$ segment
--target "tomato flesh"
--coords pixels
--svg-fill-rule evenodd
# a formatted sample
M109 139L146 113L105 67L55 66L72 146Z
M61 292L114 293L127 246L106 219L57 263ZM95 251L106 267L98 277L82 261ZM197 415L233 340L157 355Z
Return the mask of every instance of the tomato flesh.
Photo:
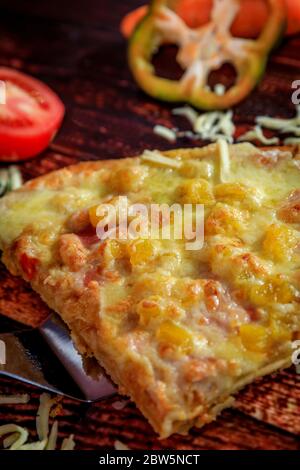
M38 80L15 70L2 67L0 67L0 80L5 84L5 104L0 104L0 161L17 161L33 157L39 154L46 148L55 135L61 124L65 111L63 103L53 91L47 86Z

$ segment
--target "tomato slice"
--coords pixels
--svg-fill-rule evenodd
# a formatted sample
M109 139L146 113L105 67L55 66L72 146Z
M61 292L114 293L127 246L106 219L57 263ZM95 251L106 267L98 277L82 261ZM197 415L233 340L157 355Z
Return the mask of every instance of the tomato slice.
M26 159L35 156L44 150L55 135L61 124L65 110L63 103L55 93L47 86L38 80L15 70L3 67L0 67L0 80L4 82L6 99L4 104L0 104L0 161L17 161Z

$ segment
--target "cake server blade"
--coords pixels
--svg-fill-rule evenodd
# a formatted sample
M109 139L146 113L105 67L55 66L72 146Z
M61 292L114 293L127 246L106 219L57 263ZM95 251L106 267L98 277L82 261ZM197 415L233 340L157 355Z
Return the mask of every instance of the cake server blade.
M103 399L116 393L116 388L105 375L96 360L85 360L76 350L67 327L56 314L51 314L48 318L38 329L34 329L0 334L0 339L5 351L5 364L0 364L0 374L28 383L52 392L68 396L75 399L88 402Z

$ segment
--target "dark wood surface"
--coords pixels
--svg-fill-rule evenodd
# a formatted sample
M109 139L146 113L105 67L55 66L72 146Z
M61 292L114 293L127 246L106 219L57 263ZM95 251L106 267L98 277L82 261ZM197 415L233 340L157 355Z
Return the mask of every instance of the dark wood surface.
M172 148L169 143L154 135L152 131L154 124L173 124L183 128L187 125L183 119L171 117L171 106L159 103L145 96L135 85L128 70L126 60L126 44L118 31L119 22L124 13L144 2L132 0L114 1L95 0L42 2L38 0L16 1L0 1L0 65L10 66L34 75L49 84L62 98L66 106L66 117L61 130L54 141L43 155L22 165L23 176L27 179L81 160L115 158L137 154L145 148ZM83 405L73 400L63 399L59 434L62 438L73 431L79 449L98 449L112 446L116 438L136 449L158 449L169 448L192 449L300 449L300 379L292 368L275 376L266 378L246 388L237 398L235 408L224 412L217 421L200 430L193 429L188 436L174 436L165 440L159 440L133 404L129 404L119 411L111 405L119 398L114 398L92 405ZM235 109L235 118L238 123L238 133L242 133L258 113L291 117L294 109L291 99L291 82L300 78L300 38L296 37L287 41L273 54L265 77L255 92L243 103ZM47 309L37 296L22 282L8 275L2 265L0 272L0 312L16 319L21 319L36 326L47 313ZM28 405L4 405L0 407L0 424L16 421L34 433L39 390L0 377L0 393L29 392L32 398ZM9 331L19 326L1 318L0 331ZM174 147L196 145L187 140L180 140Z

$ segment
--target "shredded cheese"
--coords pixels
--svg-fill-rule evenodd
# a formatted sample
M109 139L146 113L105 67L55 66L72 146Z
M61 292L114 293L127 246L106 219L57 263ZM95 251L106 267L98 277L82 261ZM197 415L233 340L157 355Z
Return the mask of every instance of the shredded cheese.
M228 182L230 173L230 156L228 143L223 139L219 139L217 143L218 145L220 160L220 181L224 183Z
M72 433L69 437L64 439L61 448L61 450L74 450L75 445L74 436Z
M22 175L21 175L20 171L17 166L13 165L8 168L9 180L10 178L9 185L9 190L15 190L21 187L23 183Z
M15 395L0 395L0 404L24 404L28 403L30 398L28 394L23 394L17 395L19 394Z
M155 134L173 143L176 142L176 133L174 130L161 125L156 125L153 130L154 134Z
M45 450L46 445L47 443L47 439L43 439L45 440L28 443L27 443L17 448L16 450L37 450L35 451L41 450Z
M177 137L186 137L196 139L200 138L204 140L209 140L214 142L221 138L225 139L228 143L232 143L234 139L235 127L233 120L233 113L231 109L226 112L222 112L216 111L199 114L189 106L186 106L181 108L176 108L171 112L175 115L180 115L186 117L190 122L193 127L193 131L183 131L177 132Z
M205 113L199 116L194 126L194 131L205 138L209 138L219 117L221 113L219 112L208 112L210 113Z
M300 125L298 126L288 126L283 129L282 129L281 133L284 134L294 134L294 136L299 137L300 137Z
M175 115L186 117L186 119L190 122L192 126L194 126L199 115L193 108L187 105L185 106L176 108L172 110L172 114Z
M300 126L300 105L296 106L296 117L291 119L274 118L266 116L258 116L256 119L257 124L263 127L268 129L282 131L287 129L288 128L292 128L296 126Z
M233 142L233 138L236 128L233 121L233 112L232 110L228 110L228 111L220 117L219 127L222 133L226 136L231 139L231 142Z
M130 450L130 448L126 445L120 441L118 440L117 440L114 442L114 446L115 450Z
M6 449L12 445L17 441L19 437L19 433L17 432L16 432L9 435L4 439L3 440L3 448Z
M28 436L28 431L24 428L15 424L8 424L0 426L0 437L7 435L5 434L18 433L18 438L13 443L10 448L10 450L15 450L22 446L27 440Z
M300 143L299 136L300 138L300 104L296 108L296 116L290 119L274 118L266 116L260 116L255 119L258 125L268 129L274 130L279 132L282 134L291 134L292 136L285 139L284 142L285 145L296 145Z
M56 448L57 439L58 429L58 422L56 421L55 420L52 426L48 440L46 447L46 450L55 450Z
M290 120L286 120L279 118L274 118L267 116L260 116L256 117L256 122L258 125L267 129L273 130L277 130L279 131L287 125L293 125L294 123Z
M155 151L145 150L143 154L142 155L142 160L156 164L160 166L163 166L172 168L177 169L181 167L181 162L175 159L170 158L163 155L158 151L154 150Z
M27 442L29 435L28 431L25 428L12 423L0 426L0 438L6 436L3 440L2 443L4 449L15 450L55 450L58 436L58 422L54 420L49 436L49 416L50 410L56 400L51 398L49 394L43 393L40 398L40 403L37 416L37 433L40 440L33 442ZM29 400L29 396L26 394L22 395L14 395L4 398L10 398L10 400L6 400L5 403L27 403ZM74 435L72 434L63 440L61 448L63 450L73 450L75 446ZM17 396L19 401L15 401Z
M189 106L182 107L173 109L172 114L186 117L193 127L193 131L179 131L175 129L171 130L179 137L186 137L194 140L199 138L215 142L222 139L230 143L234 143L234 136L236 129L233 119L233 111L231 110L224 112L217 111L199 114L194 109ZM284 141L284 145L298 145L300 134L300 105L296 107L297 112L296 117L289 119L274 118L267 116L258 116L256 119L256 126L235 140L240 142L249 141L257 141L265 145L278 145L280 141L276 136L269 138L264 135L262 128L280 132L282 134L291 134L291 137L287 137ZM214 89L215 93L220 94L226 91L224 85L218 83Z
M226 91L226 87L221 83L219 83L215 85L214 90L215 94L219 96L223 96L224 95Z
M0 170L0 196L1 196L8 192L19 188L23 183L22 176L20 171L17 166L13 165L5 169Z
M256 125L253 129L240 136L237 140L240 142L249 141L258 141L263 144L266 145L275 145L279 144L279 140L277 137L267 138L263 133L262 128L258 125Z
M36 419L36 427L38 436L41 441L48 437L49 431L49 416L50 410L54 403L54 399L51 399L50 395L46 393L43 393L40 397L40 403Z
M284 145L300 145L300 138L296 137L289 137L284 140Z
M223 138L225 140L230 143L232 143L235 130L235 126L232 119L233 117L233 112L230 110L226 112L213 112L205 113L199 116L194 126L194 130L202 139L207 140L216 141Z

